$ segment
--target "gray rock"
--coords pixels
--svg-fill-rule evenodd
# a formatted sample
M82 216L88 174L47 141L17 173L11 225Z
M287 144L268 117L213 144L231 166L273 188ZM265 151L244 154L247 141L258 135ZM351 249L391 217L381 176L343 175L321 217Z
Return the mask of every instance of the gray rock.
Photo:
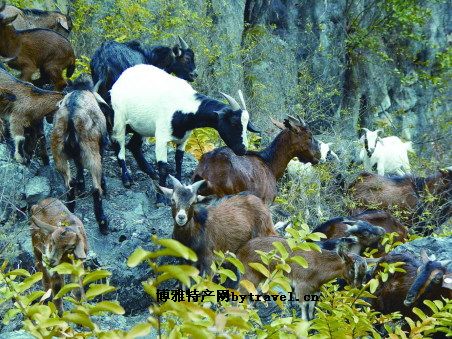
M50 183L48 178L40 176L35 177L30 179L25 186L25 192L26 200L29 205L30 206L37 203L42 200L46 198L50 195Z
M34 336L25 331L21 330L19 331L18 331L2 333L1 336L2 339L31 339L35 338Z

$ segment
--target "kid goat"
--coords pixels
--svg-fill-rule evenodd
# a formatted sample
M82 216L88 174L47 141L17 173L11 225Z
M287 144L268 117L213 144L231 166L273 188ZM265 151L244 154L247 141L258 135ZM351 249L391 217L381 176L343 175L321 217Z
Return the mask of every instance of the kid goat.
M32 206L31 211L32 215L30 225L33 249L36 261L36 268L43 273L43 286L46 291L51 289L53 298L57 294L63 285L64 279L57 273L50 272L49 269L58 265L64 262L71 262L69 255L74 255L75 259L85 260L88 249L87 239L83 223L73 214L68 210L62 202L54 198L47 198L37 204ZM63 307L62 298L54 299L55 305L61 317L63 311ZM82 289L79 293L83 293Z
M303 296L311 294L318 293L321 286L329 281L339 277L343 278L350 284L357 286L361 285L365 277L367 266L366 261L361 257L352 253L345 253L342 246L338 246L338 252L333 251L323 250L321 252L296 250L291 253L295 256L301 256L305 258L308 263L308 267L304 268L296 263L290 263L291 270L289 274L293 286L298 299L301 300L302 319L309 320L313 318L315 301L303 301ZM290 248L285 238L272 236L270 237L257 237L251 240L237 252L237 258L244 264L245 270L245 274L240 278L252 282L256 287L265 277L259 272L249 267L249 263L261 262L260 256L256 251L268 252L274 249L272 243L277 242L282 243L290 253ZM270 272L274 269L276 263L270 263Z
M141 152L142 136L156 138L155 150L158 169L160 186L165 186L168 173L167 154L167 144L171 141L175 142L177 146L175 158L176 162L176 178L181 179L182 169L182 162L186 143L193 129L201 127L211 127L217 129L221 137L230 148L238 155L244 155L247 147L247 135L246 130L257 132L249 121L249 115L240 91L239 95L242 103L242 107L230 96L223 94L228 101L230 105L226 105L219 101L198 93L185 81L173 76L154 66L148 65L138 65L125 70L111 90L111 98L114 114L113 139L118 142L117 148L118 160L122 170L122 179L124 186L129 187L131 183L131 178L125 164L125 143L126 125L135 131L129 146L141 170L155 179L155 172L145 159ZM163 202L163 195L157 194L157 203Z
M261 236L277 235L273 225L269 209L258 197L250 194L243 194L225 197L205 206L195 205L206 198L197 194L198 189L204 182L200 181L190 185L183 185L177 179L170 175L175 189L160 187L163 193L172 200L172 213L174 220L173 238L195 251L198 256L197 266L201 273L208 271L214 258L214 250L229 251L234 253L249 240L254 237Z
M108 234L108 223L103 211L102 196L106 189L102 169L102 160L103 150L108 140L105 117L98 104L106 104L104 100L98 95L95 88L93 89L91 81L84 81L80 79L67 90L72 91L59 103L59 108L55 115L52 136L52 152L57 170L63 175L65 185L69 190L67 198L69 211L74 212L75 206L75 188L82 192L85 187L83 172L84 168L88 169L92 176L94 189L93 194L93 200L95 216L101 233ZM77 179L72 181L69 163L70 159L74 160L77 170Z
M290 160L295 157L304 162L318 163L320 156L319 144L304 121L290 116L282 123L272 119L273 124L282 130L268 147L258 152L249 152L244 156L238 153L234 154L232 149L225 147L218 148L203 155L193 175L193 181L207 180L207 187L201 188L200 193L204 195L214 195L221 196L247 191L261 198L265 203L270 204L276 196L277 192L276 181L281 178Z
M410 166L408 156L408 151L413 152L411 142L403 143L399 137L392 136L381 138L377 134L382 130L371 131L364 127L365 134L360 139L362 146L359 156L364 165L365 171L371 171L376 164L378 175L385 175L385 173L393 173L398 175L402 175L410 173Z

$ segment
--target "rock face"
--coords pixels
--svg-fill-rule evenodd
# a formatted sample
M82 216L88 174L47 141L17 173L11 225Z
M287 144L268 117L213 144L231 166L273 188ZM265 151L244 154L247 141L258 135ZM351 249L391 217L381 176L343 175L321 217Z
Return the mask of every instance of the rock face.
M417 239L413 241L406 243L395 248L392 252L395 253L400 253L409 252L411 253L420 259L420 253L422 249L426 250L428 255L435 255L436 260L452 260L452 237L450 236L442 238L436 237L428 237ZM448 266L452 271L452 261Z

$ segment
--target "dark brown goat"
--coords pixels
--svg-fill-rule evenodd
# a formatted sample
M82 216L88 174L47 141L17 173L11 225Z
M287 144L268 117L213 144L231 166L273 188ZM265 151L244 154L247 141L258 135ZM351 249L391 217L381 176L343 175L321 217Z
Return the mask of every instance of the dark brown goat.
M45 29L35 29L20 31L16 31L11 24L17 16L7 17L2 14L6 4L0 5L0 57L7 58L6 62L8 66L21 72L21 79L28 82L31 82L33 74L39 70L41 75L39 82L40 85L50 83L54 85L56 90L61 90L66 86L66 82L62 76L62 72L66 69L66 73L67 77L71 77L75 69L75 55L71 45L68 40L59 34L53 31Z
M202 273L210 270L210 266L214 258L214 250L235 252L249 240L255 237L277 235L272 222L270 211L260 198L250 194L241 194L222 198L205 206L196 205L196 201L203 201L205 197L197 195L197 190L203 182L201 181L188 186L183 185L175 178L170 176L174 186L174 190L163 187L159 187L165 195L172 200L172 213L174 220L173 238L194 250L198 256L198 267Z
M16 30L24 30L38 28L49 29L58 33L67 38L72 28L72 22L69 16L67 16L57 11L45 11L34 9L21 9L14 6L7 5L2 13L7 17L17 16L16 17L12 24Z
M440 286L443 282L443 278L447 278L445 274L445 267L441 263L430 260L424 250L421 253L422 262L417 259L412 253L405 253L397 254L391 253L380 259L373 273L373 277L376 277L378 272L382 270L380 263L387 263L404 262L405 264L400 267L407 272L397 272L390 274L387 281L380 284L374 294L377 298L372 298L370 302L374 309L385 314L398 311L404 316L415 317L412 308L417 307L425 311L429 309L423 304L423 300L432 300L441 299L441 296L452 298L450 287L441 288ZM442 276L435 283L438 274Z
M47 154L44 134L42 126L44 117L51 115L57 110L57 103L64 98L62 93L50 91L42 90L36 87L31 84L17 79L4 70L0 69L0 118L5 118L9 120L10 132L15 144L15 159L22 164L28 156L24 149L25 133L27 129L31 129L32 133L36 133L39 140L39 144L41 152L41 158L44 164L49 164L49 159Z
M362 173L350 186L347 193L358 206L352 209L352 213L358 213L370 208L371 209L377 208L389 212L397 212L403 216L411 224L419 223L421 229L424 225L419 220L419 215L427 209L434 215L435 222L440 225L446 221L452 214L451 200L452 190L452 169L445 169L426 178L416 178L410 175L399 177L385 177L369 173ZM429 195L433 196L433 202L428 202L428 200ZM419 229L427 233L433 230Z
M379 243L386 231L381 227L372 225L368 222L352 217L337 217L329 220L316 227L312 232L319 232L324 233L327 237L327 239L334 239L352 236L355 236L358 240L358 246L356 246L356 254L360 254L367 248L378 248Z
M107 105L103 99L96 93L97 88L93 88L91 80L87 81L82 78L67 87L69 92L61 102L55 116L51 139L52 153L56 168L62 174L66 186L69 190L68 195L68 208L73 213L75 208L75 190L84 191L85 187L83 172L85 167L91 174L94 188L93 195L93 201L95 216L102 234L108 234L108 223L103 211L102 196L105 189L105 181L102 170L102 160L103 150L108 140L105 117L98 104ZM77 180L72 180L69 164L70 159L74 160L77 170Z
M222 196L247 191L261 198L266 204L270 204L276 196L277 192L276 181L281 178L290 160L295 157L304 162L318 163L320 158L319 143L314 139L310 130L302 120L290 117L282 123L272 119L273 123L282 130L267 148L259 152L249 152L244 156L237 156L227 147L218 148L203 155L193 175L193 180L198 181L204 179L207 183L206 187L200 189L200 194Z
M87 239L83 224L80 220L68 210L62 202L54 198L47 198L37 204L32 206L31 211L32 215L30 225L33 249L36 261L36 268L43 273L43 286L45 291L52 289L52 296L54 297L62 287L64 282L63 277L56 273L49 272L49 269L58 265L64 262L72 262L68 255L74 255L75 259L85 260L88 249ZM63 313L63 307L62 298L53 300L60 315ZM83 295L83 289L77 292ZM74 281L76 277L71 277Z

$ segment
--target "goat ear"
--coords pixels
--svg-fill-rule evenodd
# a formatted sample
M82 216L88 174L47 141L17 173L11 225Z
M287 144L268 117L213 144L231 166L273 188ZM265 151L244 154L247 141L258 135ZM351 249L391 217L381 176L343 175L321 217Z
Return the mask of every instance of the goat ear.
M203 202L209 199L209 196L207 196L197 195L196 202Z
M182 51L180 47L177 45L175 46L174 46L172 50L175 56L176 57L180 57L182 55Z
M59 18L58 20L58 24L64 28L65 30L69 32L69 27L67 22L68 21L63 18Z
M74 254L77 259L86 259L86 255L84 245L84 243L78 234L78 241L74 251Z
M424 264L428 262L429 260L430 262L430 259L425 249L422 249L420 253L420 255L421 259Z
M3 19L2 22L3 20L3 25L8 25L10 24L17 18L18 14L15 15L10 17L8 17Z
M450 274L446 274L443 276L443 280L442 287L452 290L452 273L448 273Z
M57 228L57 227L44 222L38 219L34 216L32 216L33 223L43 231L49 234L54 232Z
M277 127L282 130L286 129L285 128L284 124L270 117L272 123Z

